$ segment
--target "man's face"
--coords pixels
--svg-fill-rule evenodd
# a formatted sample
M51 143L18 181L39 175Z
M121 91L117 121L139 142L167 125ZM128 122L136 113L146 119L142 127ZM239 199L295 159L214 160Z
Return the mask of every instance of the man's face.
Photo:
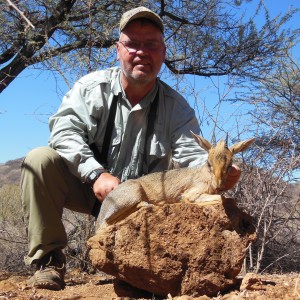
M155 81L163 62L164 62L166 53L166 48L163 41L163 36L159 29L154 25L150 23L142 23L139 19L128 24L123 32L121 33L119 42L117 44L117 57L120 62L123 72L123 74L128 83L132 82L137 83L150 83Z

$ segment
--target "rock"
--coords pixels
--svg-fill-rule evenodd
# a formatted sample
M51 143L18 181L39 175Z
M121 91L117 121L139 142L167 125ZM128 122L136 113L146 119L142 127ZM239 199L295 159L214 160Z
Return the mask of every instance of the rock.
M222 201L217 201L201 205L180 203L176 204L166 204L162 206L150 206L141 208L120 222L99 230L88 242L90 249L90 258L93 266L102 271L130 284L135 287L162 296L178 296L185 295L196 297L204 295L213 296L233 285L236 277L241 269L247 246L255 237L255 229L251 222L251 218L237 207L233 199L223 198Z
M258 274L252 273L247 273L244 277L241 284L240 289L240 291L251 290L257 290L264 289L264 284L262 280Z

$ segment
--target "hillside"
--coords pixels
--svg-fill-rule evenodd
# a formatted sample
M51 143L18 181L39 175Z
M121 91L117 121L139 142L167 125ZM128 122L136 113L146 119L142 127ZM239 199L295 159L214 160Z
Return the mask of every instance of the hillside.
M8 184L14 184L18 185L20 180L21 166L22 162L24 158L18 158L20 159L10 160L3 164L0 164L0 189L3 185Z

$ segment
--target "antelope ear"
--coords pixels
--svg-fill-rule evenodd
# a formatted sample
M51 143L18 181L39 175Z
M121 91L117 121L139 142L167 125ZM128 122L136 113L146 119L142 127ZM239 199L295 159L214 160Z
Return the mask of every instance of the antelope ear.
M248 139L244 141L239 142L231 146L229 149L233 154L244 151L245 150L250 146L252 145L255 140L255 138L251 138L253 139Z
M212 144L202 137L198 135L197 135L191 131L191 133L195 140L200 146L201 147L207 151L207 152L212 148Z

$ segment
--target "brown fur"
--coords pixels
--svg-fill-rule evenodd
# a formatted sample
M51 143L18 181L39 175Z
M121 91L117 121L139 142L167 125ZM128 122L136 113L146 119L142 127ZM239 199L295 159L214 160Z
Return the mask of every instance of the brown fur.
M186 202L195 203L201 201L201 195L206 194L219 194L226 179L228 170L232 163L233 155L238 152L243 151L253 143L254 139L250 139L236 144L227 149L224 141L221 141L214 147L205 139L193 133L192 134L198 144L208 152L208 162L201 166L192 168L183 168L154 173L144 176L134 180L129 180L123 183L109 194L103 202L100 214L100 223L107 222L105 223L110 224L124 218L143 204L151 204L158 205L166 203Z

